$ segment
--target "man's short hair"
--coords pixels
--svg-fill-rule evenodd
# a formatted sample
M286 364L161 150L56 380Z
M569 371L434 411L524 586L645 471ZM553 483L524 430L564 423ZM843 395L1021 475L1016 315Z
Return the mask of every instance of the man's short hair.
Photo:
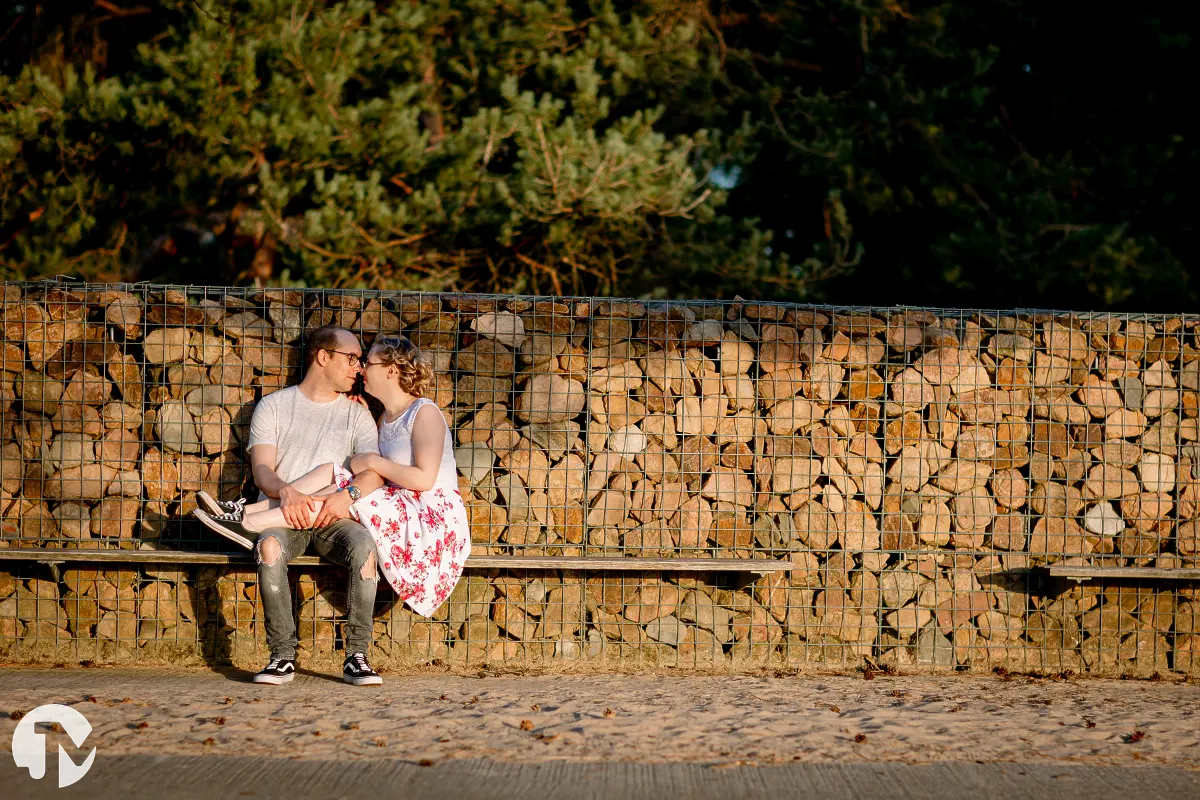
M344 332L354 336L349 330L339 326L327 325L316 329L308 334L306 341L305 360L305 369L310 368L315 361L319 352L323 350L339 350L341 345L339 333Z

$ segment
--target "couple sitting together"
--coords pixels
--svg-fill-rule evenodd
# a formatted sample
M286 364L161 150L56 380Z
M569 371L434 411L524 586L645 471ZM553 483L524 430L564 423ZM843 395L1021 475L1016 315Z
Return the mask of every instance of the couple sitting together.
M379 571L414 612L428 617L447 599L459 579L470 548L469 523L458 487L452 437L439 407L425 396L434 375L427 358L403 336L378 336L365 359L358 339L348 330L327 325L312 332L307 339L305 373L301 383L266 396L257 404L251 421L249 449L259 502L218 500L200 491L196 514L210 529L255 550L270 661L254 678L255 683L279 684L293 680L298 640L286 564L311 546L316 554L348 568L345 681L358 686L383 682L367 661L372 637L374 604ZM360 373L365 391L379 400L385 409L377 428L363 398L353 393Z

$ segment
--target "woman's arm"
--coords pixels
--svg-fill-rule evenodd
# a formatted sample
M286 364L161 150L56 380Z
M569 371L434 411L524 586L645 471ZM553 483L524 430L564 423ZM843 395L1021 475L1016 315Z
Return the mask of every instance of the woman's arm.
M370 470L398 486L415 491L427 491L433 488L437 478L445 444L445 421L439 409L433 403L419 409L413 425L412 442L414 466L401 465L376 454L362 454L353 458L350 468L357 474L363 470Z

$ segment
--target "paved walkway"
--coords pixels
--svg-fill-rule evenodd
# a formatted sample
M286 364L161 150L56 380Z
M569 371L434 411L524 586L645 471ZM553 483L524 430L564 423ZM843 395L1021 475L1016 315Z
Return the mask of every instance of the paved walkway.
M90 772L79 783L64 789L55 788L53 770L38 784L7 761L0 771L6 798L152 797L163 800L211 800L234 797L307 799L391 797L430 800L523 800L552 797L557 800L646 799L730 800L734 798L803 798L807 800L906 798L925 800L983 800L988 797L1009 800L1149 800L1200 797L1200 774L1171 768L949 763L927 765L813 764L715 769L692 764L580 763L507 764L489 760L444 762L428 767L397 761L356 763L219 756L99 756Z

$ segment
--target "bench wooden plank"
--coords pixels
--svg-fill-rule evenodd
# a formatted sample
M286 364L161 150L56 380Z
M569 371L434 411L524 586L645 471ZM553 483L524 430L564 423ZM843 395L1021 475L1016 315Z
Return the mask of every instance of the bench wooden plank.
M793 569L792 562L769 559L693 558L634 558L608 557L471 555L466 562L467 569L521 569L544 570L713 572L743 572L765 574ZM82 562L101 563L162 563L216 565L254 565L252 554L227 554L158 550L98 550L19 548L0 548L0 560L21 560L48 563ZM301 556L292 560L291 564L302 566L332 565L316 556Z
M1046 568L1049 576L1081 580L1112 578L1128 578L1178 580L1200 580L1200 569L1178 568L1066 566L1050 565Z

